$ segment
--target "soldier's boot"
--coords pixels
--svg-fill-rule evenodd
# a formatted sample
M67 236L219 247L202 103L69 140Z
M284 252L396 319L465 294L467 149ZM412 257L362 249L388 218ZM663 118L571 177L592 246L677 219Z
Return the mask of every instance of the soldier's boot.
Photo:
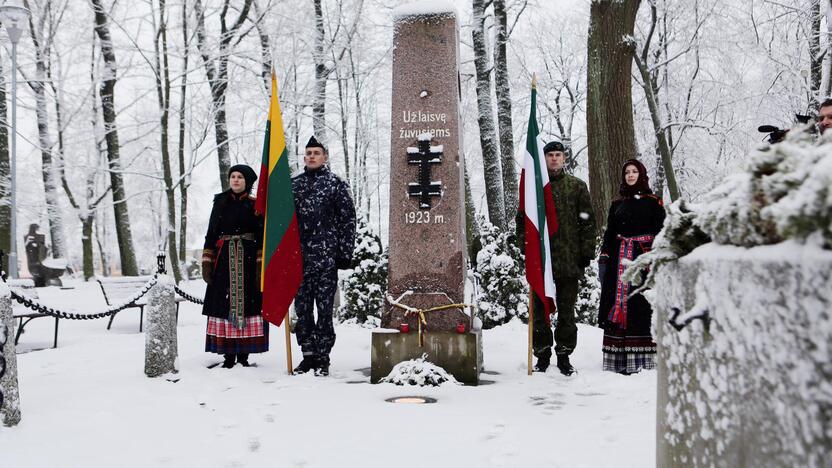
M557 366L560 372L565 376L569 376L577 372L575 368L570 364L569 356L565 354L557 354Z
M241 353L236 355L237 359L237 362L243 366L244 367L250 367L250 364L248 360L249 354L250 353Z
M234 367L235 363L235 355L233 354L224 354L224 361L222 365L223 368L230 368Z
M543 354L537 357L537 361L534 367L534 372L546 372L550 364L551 353L547 354Z
M316 357L312 355L307 355L309 356L304 356L300 364L292 371L296 374L303 374L308 372L318 367L318 361Z
M329 374L330 360L328 356L319 358L318 366L315 371L314 375L319 376L328 376Z

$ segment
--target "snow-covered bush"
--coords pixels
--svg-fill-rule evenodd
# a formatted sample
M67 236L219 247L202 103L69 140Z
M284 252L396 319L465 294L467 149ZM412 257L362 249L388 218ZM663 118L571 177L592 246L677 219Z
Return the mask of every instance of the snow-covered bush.
M579 283L579 292L575 306L575 314L576 322L590 325L597 326L598 322L598 309L600 305L601 289L601 285L598 276L598 265L596 261L592 261L589 266L585 269L584 274Z
M458 385L460 384L455 378L442 368L426 360L426 353L419 358L402 362L398 364L393 368L388 376L381 379L380 382L398 385L431 386L439 386L447 382Z
M483 323L483 328L488 329L506 323L516 316L525 321L528 317L528 286L525 280L524 262L513 236L500 230L486 221L482 220L480 238L483 248L478 252L475 272L479 285L477 300L479 315Z
M642 271L650 269L646 284L652 285L657 267L685 255L700 245L712 241L717 244L749 247L779 243L788 240L814 244L823 249L832 249L832 132L816 141L805 127L792 129L783 143L762 146L753 152L746 170L728 177L704 197L701 203L687 205L680 200L670 206L664 229L656 239L651 252L638 258L627 270L624 278L639 284Z
M356 244L354 252L353 267L341 282L341 287L344 294L344 300L337 312L337 319L342 322L351 321L361 324L369 323L377 326L383 309L387 287L388 267L388 260L387 255L382 246L380 237L371 230L363 220L359 220L356 233Z

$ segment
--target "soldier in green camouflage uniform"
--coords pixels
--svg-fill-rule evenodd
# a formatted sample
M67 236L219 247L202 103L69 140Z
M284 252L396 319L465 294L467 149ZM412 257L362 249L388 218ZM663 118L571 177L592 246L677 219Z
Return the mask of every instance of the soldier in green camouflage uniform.
M555 328L554 339L548 317L543 315L544 305L534 296L533 350L537 360L535 371L545 372L549 365L552 352L551 348L554 341L558 369L565 375L570 375L576 371L569 361L569 355L574 351L577 341L577 329L574 309L579 291L579 281L595 253L596 226L587 185L581 180L564 172L565 148L561 142L551 142L544 146L544 150L557 217L558 227L557 233L551 238L552 266L556 289L557 322ZM525 221L523 213L518 212L516 220L517 238L522 251L525 246Z

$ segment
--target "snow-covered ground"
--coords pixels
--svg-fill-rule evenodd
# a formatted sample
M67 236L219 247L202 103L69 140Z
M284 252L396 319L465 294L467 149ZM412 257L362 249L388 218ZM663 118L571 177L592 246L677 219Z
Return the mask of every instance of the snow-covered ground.
M51 467L381 467L622 467L647 468L655 466L655 371L625 376L601 372L601 330L580 325L578 349L572 359L580 373L568 379L555 372L527 376L525 371L526 327L517 321L484 333L485 373L479 387L409 388L369 383L370 331L356 326L338 326L330 377L287 376L282 329L271 328L271 352L251 357L257 368L206 368L222 359L203 352L205 320L198 306L183 303L179 325L179 374L154 380L144 376L144 335L138 333L138 313L134 310L119 314L108 332L105 320L86 322L61 320L58 349L30 350L51 347L52 320L39 318L28 325L18 347L22 421L16 428L0 428L0 468ZM41 302L82 310L98 309L104 303L96 284L79 284L75 290L41 289ZM435 397L438 403L425 405L390 404L385 399L408 394ZM192 283L186 290L199 291L198 283ZM293 342L296 364L300 351Z

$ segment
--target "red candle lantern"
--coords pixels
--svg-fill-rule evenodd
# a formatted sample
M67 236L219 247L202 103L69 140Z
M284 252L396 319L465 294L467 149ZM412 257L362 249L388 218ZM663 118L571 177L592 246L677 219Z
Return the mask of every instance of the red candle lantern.
M399 327L399 331L402 333L409 333L410 330L409 325L410 324L405 323L401 323Z
M457 333L461 334L465 333L466 329L465 331L466 327L465 324L461 322L457 325L456 330Z

